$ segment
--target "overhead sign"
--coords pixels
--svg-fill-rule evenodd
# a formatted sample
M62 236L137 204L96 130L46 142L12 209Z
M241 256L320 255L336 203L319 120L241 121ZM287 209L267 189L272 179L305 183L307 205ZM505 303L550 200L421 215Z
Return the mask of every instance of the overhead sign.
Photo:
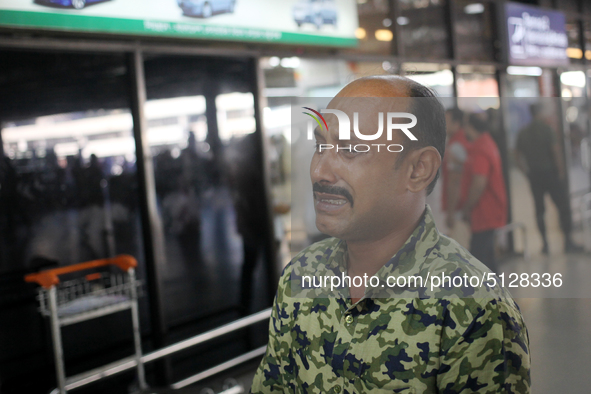
M25 28L155 36L181 37L224 40L335 46L355 46L357 42L354 33L358 26L356 2L347 0L61 0L1 0L0 5L0 26Z
M535 66L545 66L549 67L565 65L569 63L566 51L568 47L568 39L565 27L565 16L560 12L533 7L515 3L506 3L506 10L508 33L509 62L514 65Z

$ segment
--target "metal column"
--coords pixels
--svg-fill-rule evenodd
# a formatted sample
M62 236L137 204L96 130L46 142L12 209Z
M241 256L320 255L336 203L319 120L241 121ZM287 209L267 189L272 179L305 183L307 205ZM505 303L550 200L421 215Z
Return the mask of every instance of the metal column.
M134 268L130 268L128 272L131 285L130 290L132 302L131 306L131 310L134 344L136 365L139 386L141 390L145 390L148 387L145 380L145 375L144 366L142 362L142 357L141 336L139 320L138 302L138 298L136 281L135 270Z
M142 230L147 276L147 288L149 299L151 334L152 343L155 348L160 348L166 345L166 326L164 321L159 268L165 264L164 238L157 208L155 182L152 159L149 144L146 137L147 129L144 111L144 105L146 100L143 55L139 48L128 55L128 65L130 76L131 111L133 120L133 132L136 145L136 157L142 224ZM157 366L157 384L162 385L168 384L170 369L166 362Z
M66 390L65 388L66 382L64 362L60 323L58 319L57 294L56 286L52 286L49 290L48 294L49 298L50 319L54 356L58 390L60 394L66 394Z

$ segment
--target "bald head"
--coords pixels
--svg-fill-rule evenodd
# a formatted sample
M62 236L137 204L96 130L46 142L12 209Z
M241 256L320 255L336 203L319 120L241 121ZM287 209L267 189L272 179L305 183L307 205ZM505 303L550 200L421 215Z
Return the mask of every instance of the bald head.
M381 75L360 78L348 84L337 94L336 98L416 98L416 100L409 100L407 106L404 110L409 112L416 116L418 121L417 125L412 131L419 141L411 141L407 142L400 158L401 161L412 150L428 146L432 146L436 148L442 159L445 151L446 133L446 126L444 109L432 90L409 78L393 75ZM390 104L396 104L396 99L386 103L381 100L376 100L375 105L387 111L390 109ZM427 190L428 195L433 189L438 177L438 174Z
M360 78L350 83L341 90L337 95L337 97L411 97L411 84L418 84L410 79L400 76L388 75L386 76L372 76Z

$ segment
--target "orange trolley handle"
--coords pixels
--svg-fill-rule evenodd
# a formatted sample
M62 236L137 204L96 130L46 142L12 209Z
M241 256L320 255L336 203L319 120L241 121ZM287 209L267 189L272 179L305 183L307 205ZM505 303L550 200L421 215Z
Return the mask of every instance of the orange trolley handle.
M36 283L47 289L60 283L58 276L69 273L95 268L110 265L116 265L122 270L126 272L131 268L135 268L137 265L137 261L133 256L123 254L112 258L100 259L72 265L58 268L41 271L37 273L29 274L25 276L25 281L31 283Z

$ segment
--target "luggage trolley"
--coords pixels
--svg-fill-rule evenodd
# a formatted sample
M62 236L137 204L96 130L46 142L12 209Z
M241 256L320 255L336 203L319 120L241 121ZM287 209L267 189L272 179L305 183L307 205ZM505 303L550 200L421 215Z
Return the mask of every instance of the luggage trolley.
M140 389L147 389L145 378L142 356L138 308L138 289L141 284L135 277L136 259L129 255L120 255L115 257L87 262L43 271L25 276L25 281L39 284L38 295L41 313L50 319L58 388L54 392L64 394L69 390L97 380L96 376L112 368L111 364L67 379L65 372L61 334L61 327L128 309L131 309L135 354L132 358L136 368ZM83 271L112 265L117 266L123 273L90 273L84 276ZM80 275L80 278L60 282L59 276L67 274ZM106 372L100 377L106 377Z

